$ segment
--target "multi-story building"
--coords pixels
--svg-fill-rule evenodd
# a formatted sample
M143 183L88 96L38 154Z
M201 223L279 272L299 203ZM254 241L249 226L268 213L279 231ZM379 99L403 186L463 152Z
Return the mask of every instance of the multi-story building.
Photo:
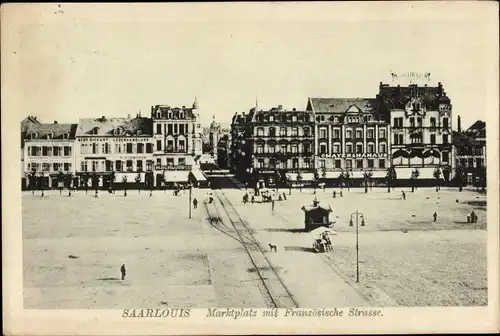
M25 141L27 137L27 134L29 130L32 126L36 124L40 124L36 116L27 116L21 123L21 177L22 175L21 182L22 190L26 190L28 181L25 176L25 172L24 157L25 156L24 149Z
M76 173L80 178L80 188L84 182L91 186L95 182L90 179L84 179L85 176L97 176L99 187L107 188L112 183L116 186L125 183L151 183L151 173L153 169L153 150L152 123L150 119L137 116L136 118L108 118L104 116L100 118L81 118L78 123L75 146L76 158ZM116 181L110 181L113 175Z
M251 132L250 122L254 111L252 111L248 114L244 112L240 114L236 112L232 119L230 138L231 136L229 164L231 172L234 173L237 178L243 181L249 181L250 177L251 159L252 161L251 152L251 143L249 140Z
M158 187L164 179L169 183L181 183L188 182L189 173L191 170L198 180L205 180L204 176L199 169L199 163L202 153L202 141L201 134L202 130L199 118L199 105L196 99L191 107L171 107L167 105L156 105L151 107L151 118L153 123L154 139L154 169L156 184Z
M389 150L390 146L390 127L387 116L378 113L375 99L361 98L309 98L306 110L314 114L314 124L315 132L314 143L315 165L319 177L329 180L338 178L341 173L346 172L355 180L363 177L363 172L370 171L374 179L385 178L387 168L390 164Z
M379 92L377 96L378 111L383 114L390 113L391 123L391 164L395 167L398 179L410 179L413 171L418 170L420 174L419 180L434 179L434 172L437 168L451 172L454 165L452 154L452 107L450 99L439 82L437 87L421 86L414 84L405 87L401 86L391 86L380 83Z
M455 162L455 167L462 170L465 176L467 184L474 184L479 182L478 180L484 177L485 179L486 167L486 125L484 121L476 121L473 125L463 132L461 130L461 124L460 117L459 115L457 130L453 135L453 142Z
M230 151L230 145L231 141L230 134L224 134L223 136L219 138L217 146L217 164L218 168L223 169L227 169L229 166L229 159L231 154Z
M314 120L312 112L292 110L283 110L281 105L266 111L259 111L255 109L251 112L249 146L250 144L251 163L250 168L255 181L261 181L263 185L274 185L277 174L287 173L289 180L294 181L299 171L304 182L313 180L314 166Z
M33 123L26 131L24 135L23 164L24 177L26 178L28 183L28 189L30 181L29 175L34 174L40 178L44 188L49 188L56 187L60 173L70 174L74 174L75 170L75 152L74 148L75 138L76 124L60 124L56 122L52 124ZM71 182L66 180L66 184Z

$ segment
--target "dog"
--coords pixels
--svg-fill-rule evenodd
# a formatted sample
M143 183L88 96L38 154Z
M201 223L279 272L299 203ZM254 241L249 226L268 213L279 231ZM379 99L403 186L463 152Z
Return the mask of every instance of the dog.
M269 243L269 247L271 252L273 252L274 249L274 252L277 252L277 245Z

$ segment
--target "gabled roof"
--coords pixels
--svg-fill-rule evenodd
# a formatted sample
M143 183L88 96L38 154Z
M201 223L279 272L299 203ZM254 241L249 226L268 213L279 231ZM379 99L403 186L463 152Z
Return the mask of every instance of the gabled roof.
M27 116L21 123L21 132L27 132L31 126L37 124L41 124L40 121L38 121L36 117L32 116Z
M47 136L51 135L51 139L63 139L64 135L68 135L68 139L74 139L77 126L77 124L61 124L57 123L51 124L45 124L37 123L39 124L34 124L28 129L27 136L29 137L36 134L37 139L47 139Z
M375 100L370 98L309 98L308 109L314 112L319 113L342 113L354 111L358 110L363 113L370 113L374 112Z
M152 120L148 118L140 117L134 119L124 118L80 118L75 136L113 136L113 130L120 128L121 130L120 136L135 135L146 136L150 136L153 134L152 129ZM93 134L96 130L97 134ZM141 134L137 134L139 130Z
M465 129L464 133L473 138L486 138L486 124L484 121L478 120L466 130Z

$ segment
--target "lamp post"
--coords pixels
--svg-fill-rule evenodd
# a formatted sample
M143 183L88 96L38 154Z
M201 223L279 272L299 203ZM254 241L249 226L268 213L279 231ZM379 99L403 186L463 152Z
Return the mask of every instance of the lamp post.
M359 282L359 218L361 218L361 226L365 226L365 224L364 215L357 210L356 212L352 213L351 213L350 217L349 226L353 226L353 216L357 217L356 218L356 282Z
M189 211L189 217L191 220L191 216L192 208L191 210L192 204L192 200L191 202L192 196L192 186L193 188L192 182L189 182Z

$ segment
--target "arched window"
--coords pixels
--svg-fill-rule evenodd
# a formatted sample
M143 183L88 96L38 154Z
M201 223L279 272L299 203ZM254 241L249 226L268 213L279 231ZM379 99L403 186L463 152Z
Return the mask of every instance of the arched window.
M262 127L258 127L257 130L257 136L263 136L264 134L264 129Z

